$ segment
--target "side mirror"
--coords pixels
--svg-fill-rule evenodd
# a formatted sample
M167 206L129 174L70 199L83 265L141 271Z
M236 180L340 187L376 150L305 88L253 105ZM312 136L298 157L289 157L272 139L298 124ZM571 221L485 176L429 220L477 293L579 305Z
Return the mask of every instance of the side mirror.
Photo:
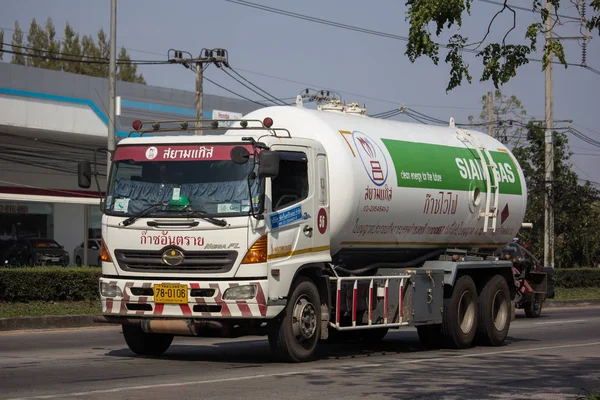
M91 184L91 165L89 161L80 161L78 164L78 183L79 187L84 188L90 188Z
M270 177L272 178L278 176L279 170L280 156L278 152L268 150L264 150L259 153L259 160L258 175L261 177Z

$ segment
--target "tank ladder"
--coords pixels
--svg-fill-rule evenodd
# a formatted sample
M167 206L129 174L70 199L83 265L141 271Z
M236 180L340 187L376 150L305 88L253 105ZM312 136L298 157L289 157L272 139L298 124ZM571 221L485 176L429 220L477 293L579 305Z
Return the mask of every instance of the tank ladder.
M336 304L335 308L334 321L329 323L331 326L340 331L351 330L359 330L381 328L391 328L409 325L409 318L405 318L403 308L406 288L410 275L404 274L385 276L333 277L329 278L336 283ZM368 319L366 325L358 325L357 320L358 288L358 281L369 281L368 294ZM341 319L342 282L352 282L352 305L350 310L351 316L351 325L342 326ZM383 321L374 323L373 318L373 307L376 300L382 298L384 303L383 308ZM394 304L396 299L391 299L389 294L390 284L398 284L398 303L397 312L390 313L390 304ZM381 284L376 283L381 280Z
M499 202L499 185L500 181L496 163L494 161L490 152L470 131L464 130L457 130L457 135L460 140L469 144L477 151L484 172L486 184L486 200L485 211L480 211L479 217L484 217L484 222L483 231L484 233L491 229L493 233L496 231Z

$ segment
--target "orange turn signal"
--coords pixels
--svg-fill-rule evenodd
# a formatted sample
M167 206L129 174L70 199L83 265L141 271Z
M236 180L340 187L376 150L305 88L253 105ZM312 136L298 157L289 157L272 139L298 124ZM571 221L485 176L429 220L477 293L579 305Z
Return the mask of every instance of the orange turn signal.
M265 235L259 238L250 248L247 252L243 260L242 259L242 264L250 264L267 262L267 236Z
M101 260L104 262L112 262L112 260L109 252L103 238L101 240Z

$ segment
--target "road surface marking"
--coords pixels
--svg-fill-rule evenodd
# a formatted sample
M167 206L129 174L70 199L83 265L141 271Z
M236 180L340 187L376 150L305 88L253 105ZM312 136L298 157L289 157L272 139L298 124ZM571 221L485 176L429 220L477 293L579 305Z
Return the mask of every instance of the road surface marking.
M588 321L584 319L581 319L577 320L561 320L557 321L539 322L535 322L534 325L550 325L568 323L573 323L584 322Z
M230 382L240 381L254 379L281 377L317 373L325 373L340 372L331 367L283 373L275 373L206 380L181 382L157 384L133 386L83 392L64 393L53 395L44 395L11 399L10 400L43 399L50 399L70 397L87 396L98 394L115 393L136 390L144 390L173 387L178 387ZM509 350L505 350L490 352L453 355L438 357L407 360L402 360L385 364L410 364L445 361L450 361L456 359L482 357L486 356L549 350L600 345L600 342L590 342L567 345L538 347L536 348L524 348ZM337 366L339 369L353 365L351 364ZM369 365L368 363L358 364L361 368Z

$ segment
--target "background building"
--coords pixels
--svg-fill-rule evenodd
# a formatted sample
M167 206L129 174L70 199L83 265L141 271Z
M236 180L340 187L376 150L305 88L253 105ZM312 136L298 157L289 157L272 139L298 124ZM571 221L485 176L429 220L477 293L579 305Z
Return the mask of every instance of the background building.
M0 240L14 239L18 236L30 236L54 239L70 253L73 264L73 250L84 240L84 225L88 225L89 238L100 237L99 193L93 183L91 190L81 190L77 185L77 163L81 160L93 160L95 149L106 146L108 121L108 80L100 78L5 63L0 63L0 176ZM180 119L195 119L195 101L193 92L124 82L117 82L118 101L116 127L117 140L128 135L133 120ZM238 118L260 106L250 102L206 94L203 101L203 118ZM97 153L101 190L105 188L106 154Z

